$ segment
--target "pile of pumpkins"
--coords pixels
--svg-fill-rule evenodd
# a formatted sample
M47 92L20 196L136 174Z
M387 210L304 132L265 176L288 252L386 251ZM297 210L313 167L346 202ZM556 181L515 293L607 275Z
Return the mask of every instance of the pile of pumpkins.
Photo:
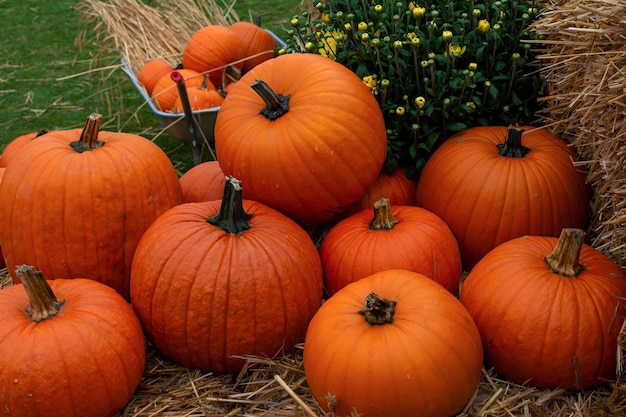
M245 73L222 102L215 126L216 161L201 163L178 178L170 160L154 143L135 134L100 131L101 115L90 114L83 129L52 131L26 141L8 162L0 186L0 244L15 285L0 291L0 409L12 416L111 416L124 407L140 382L145 360L144 333L159 351L178 364L216 373L239 373L246 355L273 356L291 353L304 340L304 369L309 387L322 408L339 416L409 416L452 417L474 396L485 364L507 379L544 388L587 389L614 377L618 334L625 315L626 277L621 268L583 241L589 215L590 191L575 154L563 141L543 129L530 127L475 127L454 135L438 148L417 180L408 179L404 170L385 173L386 131L379 105L359 77L336 62L315 54L286 54L265 61Z

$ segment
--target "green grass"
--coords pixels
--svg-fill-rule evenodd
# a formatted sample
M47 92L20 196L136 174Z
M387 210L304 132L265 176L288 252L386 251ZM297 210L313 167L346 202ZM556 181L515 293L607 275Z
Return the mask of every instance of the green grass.
M0 0L0 37L3 41L0 46L0 151L13 139L19 135L44 129L66 129L82 127L87 116L94 111L103 114L103 129L139 134L153 140L167 152L182 172L192 165L190 151L168 135L160 134L162 125L146 105L142 107L143 101L121 68L102 70L105 66L119 64L121 55L109 53L98 59L97 72L91 67L101 45L89 38L78 47L75 40L82 31L92 27L76 9L78 1L62 0L49 1L33 0L12 1ZM241 20L248 20L252 12L259 14L264 27L283 37L289 21L295 10L302 9L302 0L240 0L235 3L235 10Z

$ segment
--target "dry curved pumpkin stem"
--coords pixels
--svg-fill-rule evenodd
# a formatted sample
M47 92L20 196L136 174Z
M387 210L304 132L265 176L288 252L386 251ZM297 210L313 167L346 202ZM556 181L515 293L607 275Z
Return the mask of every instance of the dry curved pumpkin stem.
M80 153L104 146L104 142L98 140L98 135L100 130L102 115L93 112L87 119L78 141L71 142L70 145L75 151Z
M289 111L288 101L290 96L284 96L273 91L269 85L264 80L256 80L249 85L263 100L267 106L260 113L272 121L282 116Z
M244 231L250 229L248 221L252 216L244 211L241 181L238 180L231 176L225 176L224 192L219 212L214 216L206 220L208 223L220 228L228 233L236 234Z
M393 317L395 310L396 301L388 300L379 296L374 293L370 293L366 298L364 307L358 312L364 316L367 323L371 325L381 325L391 323L393 323Z
M575 228L564 228L561 232L560 236L555 247L551 253L544 258L552 272L567 277L575 277L584 269L583 265L579 263L579 258L584 242L585 231Z
M523 158L531 149L526 147L522 145L522 138L523 130L513 125L509 125L506 136L504 144L498 144L497 147L499 151L499 155L502 156L516 158Z
M373 205L374 211L374 217L370 224L370 230L391 230L399 221L392 215L391 211L390 200L384 197L375 202Z
M31 321L36 323L53 317L57 315L65 301L64 299L57 298L41 272L37 270L33 267L28 265L22 265L16 268L16 273L20 279L24 287L31 304L26 308L26 313Z

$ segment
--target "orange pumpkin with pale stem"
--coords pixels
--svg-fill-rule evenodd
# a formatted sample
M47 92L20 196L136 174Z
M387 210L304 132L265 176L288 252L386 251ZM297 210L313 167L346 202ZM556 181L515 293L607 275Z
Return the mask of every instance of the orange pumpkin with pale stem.
M227 95L218 113L215 128L215 142L217 158L224 173L236 177L246 185L245 194L246 198L262 202L278 210L302 224L324 223L338 219L353 205L361 200L380 172L386 156L386 130L381 110L375 98L359 77L341 64L316 54L286 54L264 62L243 76Z
M140 324L132 309L124 299L111 288L89 279L59 279L47 282L39 271L24 265L16 269L22 283L0 290L0 385L0 401L3 413L12 416L47 417L111 417L124 408L138 386L143 373L146 355L144 334Z
M470 128L456 134L447 140L435 151L426 164L419 179L416 195L416 205L423 207L441 217L449 226L459 243L464 269L468 271L486 254L496 246L513 238L529 235L557 237L564 227L585 228L589 221L590 189L586 182L586 174L582 167L575 165L576 155L563 140L543 129L496 126Z
M310 322L304 345L304 369L307 381L313 395L324 409L342 417L357 415L372 417L402 416L452 417L457 414L476 392L481 376L483 354L479 332L470 315L457 298L426 276L405 270L386 270L366 277L343 288L324 303Z
M327 292L332 295L350 283L377 272L389 269L404 269L420 273L434 280L453 294L457 294L462 271L459 248L454 236L446 224L438 217L425 209L413 206L391 205L389 199L383 198L374 203L373 208L365 209L342 220L330 229L322 242L320 250Z
M290 219L261 203L242 199L241 182L229 177L225 183L224 198L220 201L181 204L160 216L142 237L133 260L131 276L131 300L146 332L161 352L181 365L219 373L238 373L245 364L244 355L272 357L279 353L289 354L304 337L308 323L322 302L322 271L318 252L307 232Z
M560 237L529 236L513 239L500 245L488 253L470 272L462 287L460 299L472 315L481 334L484 345L486 362L504 377L518 383L549 389L563 388L573 390L590 388L615 378L618 338L625 315L624 302L626 298L626 275L620 267L600 252L583 243L584 233L581 229L564 229Z
M19 282L13 271L20 264L36 265L48 279L80 277L88 277L111 286L127 298L129 294L130 267L135 248L144 231L161 214L182 201L179 178L169 158L157 145L143 137L127 133L100 131L101 115L91 114L83 129L59 130L48 133L44 138L27 143L7 168L0 184L0 239L9 272Z

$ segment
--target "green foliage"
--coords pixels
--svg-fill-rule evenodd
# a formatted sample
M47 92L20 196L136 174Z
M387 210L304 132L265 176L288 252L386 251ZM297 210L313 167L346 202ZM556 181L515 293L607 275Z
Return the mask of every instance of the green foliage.
M527 123L537 110L537 97L542 94L544 83L533 67L536 62L531 44L523 41L536 38L528 28L538 10L537 0L416 0L412 1L366 0L313 0L313 9L291 19L292 28L288 33L288 46L282 53L295 51L321 54L342 63L363 79L376 96L385 117L388 135L387 168L392 170L399 166L407 166L411 175L420 172L427 159L440 143L454 132L475 126Z

